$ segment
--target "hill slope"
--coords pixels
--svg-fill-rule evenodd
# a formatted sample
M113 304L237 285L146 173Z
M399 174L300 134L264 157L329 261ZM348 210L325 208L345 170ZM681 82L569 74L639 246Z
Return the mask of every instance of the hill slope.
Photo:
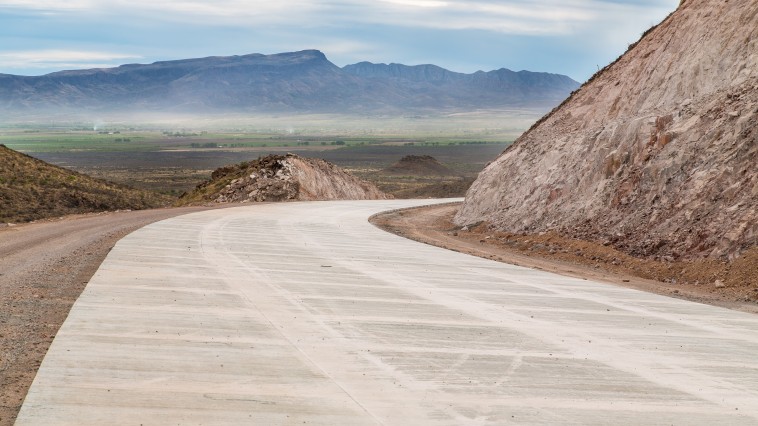
M397 162L379 172L380 173L386 175L413 176L455 176L456 173L433 157L428 155L408 155L403 157Z
M201 184L192 192L181 197L180 204L187 205L208 202L224 203L233 202L308 201L323 200L361 200L390 198L369 182L364 181L321 159L305 158L292 154L284 155L269 155L252 161L220 168L213 172L210 180Z
M116 68L64 71L36 77L30 77L0 74L0 111L11 114L70 111L100 112L165 111L192 113L223 112L327 112L331 113L432 111L524 106L553 107L579 86L567 76L523 71L516 73L503 69L486 73L465 74L455 73L430 65L411 67L393 64L393 68L406 70L395 75L381 71L388 65L363 63L341 68L330 62L322 52L313 50L270 55L254 54L241 56L217 57L125 65ZM453 76L443 84L439 84L437 74Z
M758 244L758 57L758 3L753 0L685 0L675 12L648 33L616 62L608 66L530 130L480 173L455 220L459 224L487 221L496 229L517 232L561 231L564 235L600 241L636 255L664 258L732 258Z
M140 190L123 187L49 164L0 145L0 222L21 222L78 213L126 209L142 209L162 206L169 203L170 198Z

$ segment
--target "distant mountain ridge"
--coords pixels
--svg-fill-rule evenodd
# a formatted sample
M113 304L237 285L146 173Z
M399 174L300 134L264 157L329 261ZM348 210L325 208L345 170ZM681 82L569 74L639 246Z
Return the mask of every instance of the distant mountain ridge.
M341 68L331 62L318 49L269 55L253 54L240 56L214 57L157 62L150 64L128 64L113 68L64 71L33 77L0 74L0 112L13 113L46 110L126 111L225 112L384 112L388 113L413 111L464 110L484 108L539 107L548 108L557 104L580 85L563 75L525 71L514 72L506 69L468 74L453 72L434 65L377 64L362 62Z
M341 69L351 74L363 77L376 78L391 78L421 82L439 83L444 82L463 82L479 84L481 86L491 83L498 83L505 86L529 88L534 89L541 85L548 87L578 87L578 83L569 77L564 75L540 72L522 71L515 72L506 68L502 68L488 72L480 71L470 74L454 72L435 65L429 64L411 66L394 63L389 64L365 62L347 65Z
M342 69L351 74L363 77L376 78L395 78L416 81L436 82L456 80L462 80L467 75L460 73L454 72L435 65L428 64L412 66L394 63L388 64L379 63L379 64L364 61L354 64L344 66Z

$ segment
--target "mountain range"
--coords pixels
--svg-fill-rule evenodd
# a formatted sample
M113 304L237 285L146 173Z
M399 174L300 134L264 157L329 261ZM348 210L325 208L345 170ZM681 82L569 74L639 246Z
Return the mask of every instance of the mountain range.
M155 111L188 113L231 112L385 113L397 113L433 111L456 111L496 108L528 107L549 108L556 105L580 85L565 75L504 69L468 74L453 72L434 65L377 64L365 62L340 67L332 63L318 49L268 55L256 54L156 62L151 64L128 64L117 67L57 72L41 76L24 76L0 74L0 112L7 114L39 113L44 111L105 112Z

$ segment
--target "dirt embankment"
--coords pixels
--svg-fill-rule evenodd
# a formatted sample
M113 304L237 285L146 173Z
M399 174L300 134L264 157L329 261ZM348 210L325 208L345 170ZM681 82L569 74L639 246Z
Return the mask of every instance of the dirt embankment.
M474 180L474 177L459 177L454 179L436 181L436 182L409 187L393 192L393 197L401 199L428 198L451 198L464 196L466 192Z
M454 222L460 225L487 222L494 231L535 234L556 231L562 236L602 242L637 257L670 262L685 259L733 260L749 254L758 244L758 58L758 3L754 0L687 0L665 21L650 31L613 64L609 65L525 134L479 174Z
M460 197L464 195L474 180L475 174L459 172L429 155L406 155L390 166L372 173L366 178L374 182L383 190L391 194L396 198L404 199L417 198L443 198Z
M347 200L384 199L389 198L373 184L358 178L336 166L321 159L304 158L293 154L285 155L269 155L256 160L220 168L214 171L210 180L201 184L192 192L181 197L180 204L185 205L212 202L219 203L244 202L282 201Z
M396 211L375 216L371 220L376 226L405 237L437 246L498 261L534 268L576 277L595 280L674 297L751 312L758 313L758 249L754 248L746 253L736 262L703 259L695 260L661 261L633 257L608 245L563 237L552 232L536 234L498 232L493 233L481 224L465 228L451 222L460 205L456 203Z
M407 155L402 158L391 166L380 171L381 174L395 176L453 176L457 175L454 171L431 156L427 155Z

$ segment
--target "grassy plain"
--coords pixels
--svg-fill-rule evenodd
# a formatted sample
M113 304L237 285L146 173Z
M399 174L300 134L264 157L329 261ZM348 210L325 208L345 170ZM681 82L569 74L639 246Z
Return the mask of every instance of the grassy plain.
M0 144L62 167L130 186L176 195L189 190L207 178L214 169L229 164L252 160L262 155L295 152L302 156L323 158L374 182L384 189L402 196L423 196L427 192L415 190L428 185L443 184L452 192L446 195L459 195L474 176L545 111L507 110L433 116L388 117L353 117L322 115L248 117L240 116L145 119L78 120L38 121L0 124ZM386 177L376 173L409 154L433 156L460 174L456 177L438 178L407 176Z

